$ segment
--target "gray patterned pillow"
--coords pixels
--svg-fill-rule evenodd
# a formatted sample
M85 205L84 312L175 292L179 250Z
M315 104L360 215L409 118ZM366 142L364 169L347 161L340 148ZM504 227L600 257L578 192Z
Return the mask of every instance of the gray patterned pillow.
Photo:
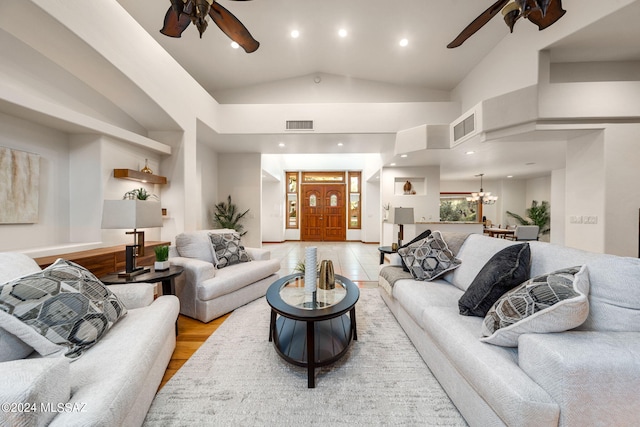
M429 236L404 248L400 248L398 252L415 280L420 280L431 281L448 272L456 268L461 264L460 260L456 258L443 239L439 231L433 231Z
M563 269L530 279L502 296L487 313L483 323L481 341L497 345L509 347L517 347L519 335L526 333L543 333L560 332L579 327L586 319L589 312L588 294L590 285L588 272L586 266Z
M8 282L0 286L0 326L32 347L43 356L55 356L63 354L73 360L99 341L115 323L127 313L125 306L90 272L83 267L70 261L59 259L44 270Z
M216 259L216 268L220 269L235 264L251 261L250 257L241 244L239 233L209 233L213 251Z

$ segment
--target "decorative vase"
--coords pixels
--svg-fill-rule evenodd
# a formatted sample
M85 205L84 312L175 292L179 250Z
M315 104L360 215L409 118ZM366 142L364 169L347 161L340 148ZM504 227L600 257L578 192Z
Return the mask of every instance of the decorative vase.
M411 182L408 180L407 180L404 185L403 188L404 194L411 194L412 186Z
M323 260L321 263L318 284L318 288L325 290L331 290L335 288L335 278L333 266L332 261L328 260Z
M141 172L151 174L153 174L153 172L148 166L148 159L145 159L145 164L144 168L141 169Z
M168 261L155 261L154 263L154 267L155 271L161 271L166 270L170 268L170 261L166 260Z

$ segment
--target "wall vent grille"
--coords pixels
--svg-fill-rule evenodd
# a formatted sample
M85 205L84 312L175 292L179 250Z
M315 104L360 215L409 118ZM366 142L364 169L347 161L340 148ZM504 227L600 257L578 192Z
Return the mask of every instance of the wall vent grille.
M295 131L304 130L312 130L314 129L314 125L313 120L287 120L286 123L286 130L297 130Z
M475 128L475 114L471 114L455 125L454 125L453 129L454 141L456 142L465 136L470 134L470 133L474 132Z

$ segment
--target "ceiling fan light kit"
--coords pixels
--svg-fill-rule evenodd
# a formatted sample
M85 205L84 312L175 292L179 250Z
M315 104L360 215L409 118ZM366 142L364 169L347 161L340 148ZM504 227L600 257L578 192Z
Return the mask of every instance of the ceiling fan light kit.
M490 21L501 10L505 21L511 33L515 24L520 18L524 18L537 25L540 31L547 28L559 20L566 12L562 7L562 0L498 0L475 19L450 43L446 46L449 48L454 48L458 47Z

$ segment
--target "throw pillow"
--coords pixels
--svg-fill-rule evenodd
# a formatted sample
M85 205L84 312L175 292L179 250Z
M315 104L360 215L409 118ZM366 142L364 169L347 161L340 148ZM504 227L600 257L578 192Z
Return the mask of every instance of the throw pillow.
M240 235L236 232L232 233L210 233L209 235L216 261L216 268L220 269L235 264L251 261L250 257L241 244Z
M408 268L414 279L421 280L431 281L456 268L460 265L461 261L455 257L448 248L439 231L433 231L429 236L404 248L399 249L398 253L402 258Z
M531 253L528 242L509 246L496 253L482 268L458 302L460 314L470 316L484 317L495 302L504 294L529 278Z
M408 246L426 238L427 237L431 234L431 230L426 230L413 239L409 242L405 244L404 244L397 249L399 249L408 247ZM409 268L406 265L403 258L401 256L401 263L402 267L405 272L409 272Z
M512 347L517 347L519 335L526 333L542 333L561 332L578 327L585 321L589 313L588 293L590 285L587 266L564 269L533 278L512 290L499 299L489 311L483 322L481 341L501 346Z
M128 313L125 306L90 272L81 266L59 258L55 263L40 272L35 273L15 279L0 286L0 326L26 343L43 356L55 356L63 354L72 360L80 356L84 351L98 342L116 322Z

